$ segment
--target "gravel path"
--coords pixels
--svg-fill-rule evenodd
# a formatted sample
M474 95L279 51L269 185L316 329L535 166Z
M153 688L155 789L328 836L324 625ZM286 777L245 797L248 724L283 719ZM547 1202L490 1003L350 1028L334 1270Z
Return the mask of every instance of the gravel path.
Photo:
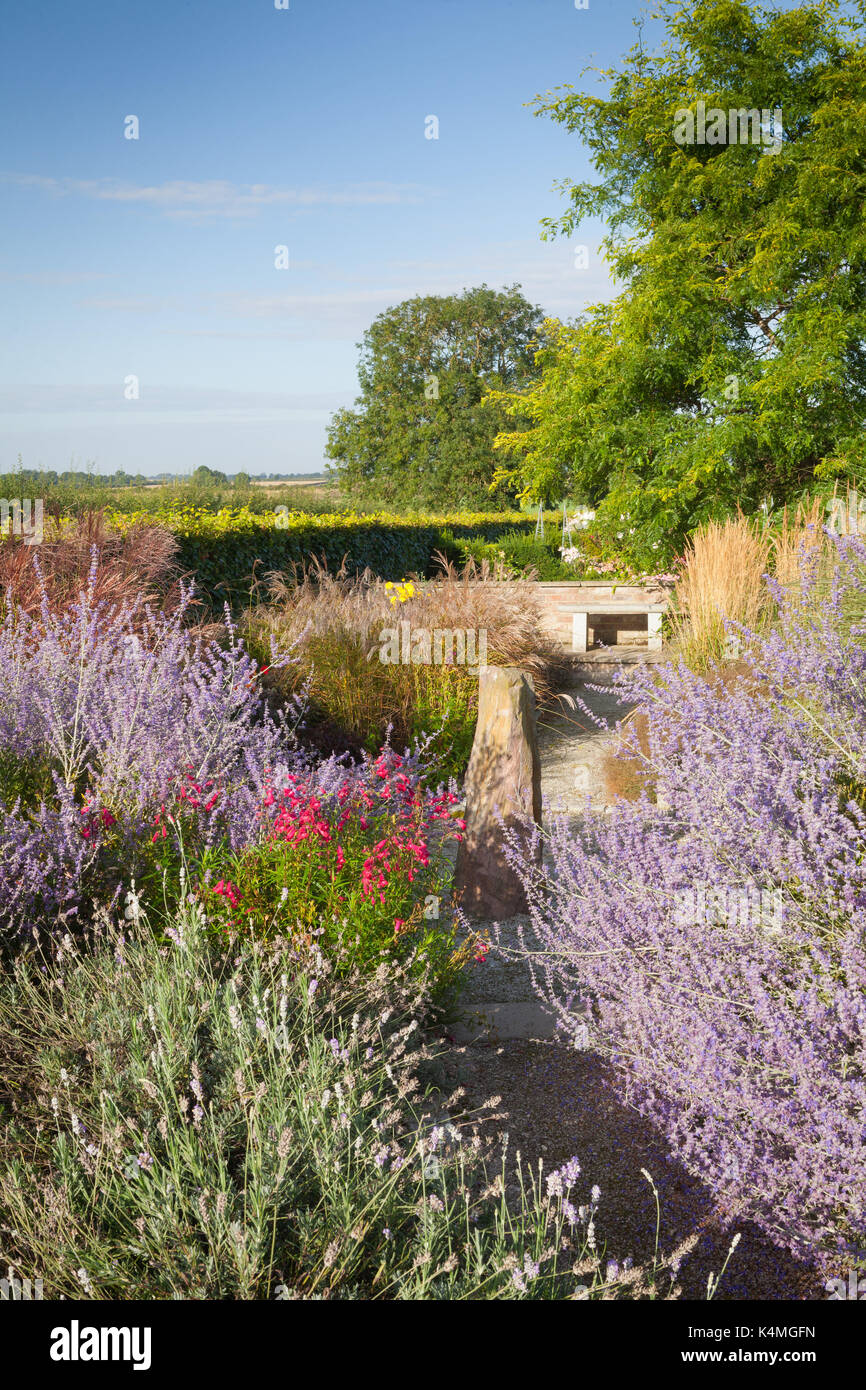
M720 1271L736 1230L742 1235L716 1298L798 1300L827 1298L814 1272L780 1251L748 1225L727 1225L714 1217L710 1194L667 1156L664 1141L651 1125L617 1098L606 1063L591 1051L577 1051L557 1041L552 1019L535 998L526 966L491 955L474 970L445 1059L449 1083L463 1085L470 1113L494 1095L500 1098L496 1108L486 1112L485 1125L493 1135L508 1132L510 1153L520 1150L524 1166L542 1161L547 1172L577 1155L582 1166L581 1201L596 1183L602 1192L596 1227L607 1257L641 1263L652 1259L656 1238L656 1200L640 1169L647 1168L659 1190L661 1209L659 1249L666 1254L687 1243L678 1278L683 1298L704 1299L709 1275ZM585 807L588 793L592 809L602 812L607 800L599 768L612 734L599 730L581 711L565 708L562 714L541 716L539 731L545 813L577 816ZM599 694L580 686L574 691L600 716L614 721L628 711L608 688ZM516 941L520 917L502 923L505 939ZM592 683L605 683L610 677L600 669Z

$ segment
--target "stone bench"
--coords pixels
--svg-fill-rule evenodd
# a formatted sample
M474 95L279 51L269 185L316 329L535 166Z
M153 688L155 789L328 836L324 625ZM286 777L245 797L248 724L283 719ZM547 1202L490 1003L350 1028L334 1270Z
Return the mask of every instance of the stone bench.
M661 650L662 643L661 632L662 616L667 610L667 604L619 603L612 599L608 601L583 603L575 607L572 620L572 650L578 653L586 653L588 649L588 621L591 616L647 615L648 623L648 650L656 651Z

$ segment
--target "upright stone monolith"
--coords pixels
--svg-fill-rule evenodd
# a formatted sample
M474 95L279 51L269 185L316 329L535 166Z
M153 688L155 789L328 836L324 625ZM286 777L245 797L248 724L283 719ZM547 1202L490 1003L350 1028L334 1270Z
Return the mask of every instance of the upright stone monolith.
M524 843L527 862L540 863L541 845L531 847L531 827L527 827L528 819L541 824L541 787L535 711L535 691L530 677L518 668L489 666L479 669L479 700L477 728L465 781L467 833L459 846L456 869L456 886L463 909L483 918L506 917L526 910L524 887L503 854L503 824L516 832Z

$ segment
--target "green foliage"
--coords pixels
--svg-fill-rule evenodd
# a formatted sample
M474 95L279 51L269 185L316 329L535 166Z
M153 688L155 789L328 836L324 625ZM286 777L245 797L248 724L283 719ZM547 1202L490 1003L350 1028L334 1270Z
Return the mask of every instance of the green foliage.
M783 502L817 477L866 473L866 221L862 133L866 119L866 56L862 22L834 0L817 0L790 8L757 8L741 0L701 0L696 4L663 4L668 42L651 53L638 42L617 70L606 70L608 95L562 88L554 97L536 98L536 109L578 135L589 148L599 178L593 183L563 183L571 205L561 219L544 221L547 235L572 235L584 218L601 217L610 227L603 249L622 293L610 304L594 306L574 325L548 321L537 361L539 380L524 392L495 393L491 401L529 425L499 436L503 481L543 500L573 489L614 526L623 513L649 545L681 539L701 521L741 506L752 512L766 495ZM779 147L723 136L723 143L678 143L673 134L685 108L695 112L700 99L707 109L782 111Z
M424 575L435 570L435 555L448 540L469 536L491 538L504 533L526 533L535 527L535 518L519 513L489 514L468 512L452 516L421 516L416 518L374 513L368 515L302 512L253 514L247 507L213 511L190 506L151 512L109 513L110 519L121 531L142 520L158 521L174 534L179 544L178 563L183 570L195 572L198 589L220 607L224 602L243 603L248 600L254 575L260 578L272 571L285 571L323 557L334 573L345 563L348 573L359 573L368 568L382 579L398 580L409 574Z
M619 578L624 579L658 571L661 563L668 558L666 552L636 534L628 535L628 527L614 533L612 524L602 524L590 530L575 533L566 549L577 548L579 556L567 561L561 552L561 535L552 528L544 539L530 535L507 533L490 542L482 539L454 540L458 561L464 563L471 558L477 563L488 562L494 572L505 577L528 576L533 570L538 581L545 582Z
M225 474L218 470L214 470L205 465L199 465L193 472L191 476L191 480L194 485L208 487L226 483L227 479Z
M460 560L464 563L473 558L478 563L487 561L495 573L508 577L535 571L536 577L542 581L562 579L567 580L579 578L574 566L566 563L558 552L559 537L542 540L531 535L503 535L492 541L469 539L456 542Z
M474 736L477 708L478 678L477 669L448 665L382 664L378 659L378 646L370 649L343 631L313 636L305 645L302 663L310 707L305 718L306 730L315 735L316 727L324 725L330 730L330 744L359 747L373 753L380 748L390 727L393 746L401 748L413 745L416 739L431 739L430 753L436 764L430 776L435 781L464 775L468 762ZM255 628L250 629L249 649L265 663L270 649L264 633L256 641ZM279 672L274 681L279 686Z
M50 760L46 754L22 756L13 749L0 748L0 805L11 809L19 799L24 806L31 806L49 798L54 790Z
M430 738L430 752L434 758L438 776L461 779L468 765L474 739L477 715L478 685L477 671L456 667L443 666L423 667L408 667L413 684L413 699L409 724L409 746L416 740Z
M380 314L364 335L359 372L361 393L354 408L336 413L329 429L328 456L335 461L339 484L355 503L359 497L389 507L408 503L422 507L507 505L514 490L494 483L493 438L509 424L502 408L482 406L482 399L489 390L519 390L527 384L533 369L533 346L543 318L540 311L529 304L516 286L496 292L485 285L459 295L416 297Z

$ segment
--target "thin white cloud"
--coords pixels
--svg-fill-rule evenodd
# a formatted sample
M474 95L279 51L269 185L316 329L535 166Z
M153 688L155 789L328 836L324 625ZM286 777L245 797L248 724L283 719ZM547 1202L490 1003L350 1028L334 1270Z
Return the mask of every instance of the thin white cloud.
M83 384L34 383L0 387L0 415L100 414L104 412L143 413L193 413L242 415L246 413L259 417L300 412L304 414L333 410L344 404L351 393L344 391L310 392L305 393L244 391L218 387L170 386L146 382L141 384L141 397L133 402L124 400L125 377L119 373L118 380L109 383Z
M291 188L264 184L239 184L224 180L172 180L160 184L140 185L109 178L93 179L54 178L36 174L3 173L0 178L21 187L37 189L55 196L80 196L94 200L146 207L169 217L190 220L225 218L252 218L268 206L286 206L300 212L321 205L376 205L421 202L434 195L434 191L420 184L380 182L353 183L338 187Z
M20 272L0 271L0 283L30 283L54 286L74 285L111 278L112 272L92 271L57 271L42 270L33 272Z
M445 262L391 263L385 267L386 281L362 275L347 282L337 268L317 267L325 278L344 280L341 285L303 292L266 293L241 290L218 290L190 295L90 296L80 301L82 308L142 315L181 313L192 316L193 322L164 329L168 335L242 339L275 338L318 340L356 338L380 312L415 296L432 294L451 295L485 282L493 288L518 283L529 302L538 303L547 314L567 319L580 315L592 303L607 301L617 292L606 266L593 247L587 268L576 269L572 250L565 244L548 256L522 247L523 254L492 256L485 266L482 256ZM219 320L211 326L197 326L193 320L205 316ZM244 323L261 323L261 329L244 328Z

